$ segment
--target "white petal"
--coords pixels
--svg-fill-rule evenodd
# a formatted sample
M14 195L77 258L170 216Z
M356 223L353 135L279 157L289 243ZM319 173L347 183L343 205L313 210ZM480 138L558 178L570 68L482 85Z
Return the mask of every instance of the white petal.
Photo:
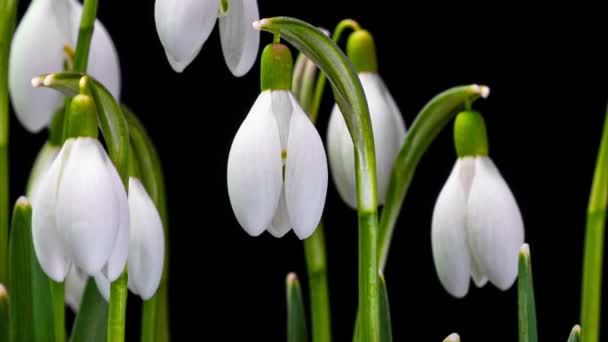
M327 161L322 141L316 129L308 117L291 94L293 109L289 132L285 176L285 195L289 219L295 233L301 239L305 239L313 233L321 218L326 198L328 176Z
M104 274L100 272L94 276L95 281L99 292L106 301L107 302L109 302L111 289L111 283L108 279Z
M91 138L77 138L74 142L70 155L66 162L59 186L57 198L57 223L68 253L71 257L73 262L87 274L94 275L98 273L108 260L113 250L120 224L120 210L114 191L114 183L111 175L107 169L107 162L108 158L99 141Z
M271 224L267 229L270 234L277 238L283 237L291 228L290 222L287 210L285 195L285 191L283 188L279 201L279 205L277 209L274 217Z
M392 114L395 122L395 127L397 131L397 136L399 139L398 141L402 144L405 138L406 134L406 126L402 115L400 110L382 78L378 75L378 82L381 91L387 103L391 109Z
M475 285L479 288L483 287L488 282L488 278L487 277L483 272L480 266L478 266L474 258L471 256L470 258L471 276Z
M91 42L87 72L103 84L110 92L119 103L120 101L121 79L119 57L114 44L109 34L103 24L98 20L95 21L94 33ZM74 7L72 23L73 23L73 42L76 43L82 12L82 5L77 1L73 0Z
M459 180L461 169L461 161L458 159L446 183L440 193L434 208L432 220L432 248L434 261L438 276L443 286L452 296L460 298L465 296L468 291L470 279L470 258L466 242L465 225L466 204L464 190Z
M44 88L36 89L31 86L31 79L36 76L48 73L63 71L64 55L63 48L65 44L72 44L70 32L71 6L67 0L38 0L32 2L16 30L11 47L9 65L9 86L12 103L19 121L31 132L38 132L49 124L53 114L61 104L61 94L55 90Z
M283 90L278 90L274 91L270 91L271 100L272 104L271 108L277 124L280 140L282 150L286 150L287 146L290 123L293 110L292 101L290 97L290 92Z
M477 157L475 174L471 188L468 204L467 231L468 241L473 257L492 283L502 290L510 288L517 277L518 265L518 251L524 240L524 229L521 214L516 202L508 186L489 157Z
M45 273L52 279L58 282L62 282L65 278L70 268L70 261L65 249L57 224L56 215L57 195L57 191L62 172L63 172L65 163L71 152L73 144L73 140L67 140L59 154L52 164L48 172L42 176L36 191L33 193L32 202L32 236L35 253L40 264Z
M189 65L199 52L210 34L214 26L218 15L219 7L219 0L156 0L155 5L155 19L157 31L161 42L165 50L168 59L171 65L176 72L181 72Z
M333 180L340 196L345 203L353 209L357 208L356 180L355 175L354 147L344 119L337 105L334 105L329 121L327 133L327 141L329 162Z
M42 148L38 154L35 161L31 171L26 193L28 198L34 198L41 181L44 176L50 168L53 162L59 153L60 147L51 144L47 142Z
M84 291L87 279L87 276L75 266L72 266L65 280L65 301L67 305L71 308L73 312L78 313L80 305Z
M277 124L271 110L271 98L270 91L261 93L237 133L232 144L228 160L227 177L228 193L234 213L241 226L252 236L256 236L262 233L270 224L276 212L283 183L282 176L281 148Z
M379 76L375 73L361 73L359 76L365 92L368 103L374 138L376 157L377 183L378 185L378 201L379 205L384 204L389 181L392 171L393 165L405 137L405 128L402 120L397 120L394 111L393 105L386 100L385 89Z
M239 77L247 73L251 68L256 60L259 48L260 34L258 30L254 29L252 24L259 19L257 0L231 0L229 3L229 10L227 15L219 17L219 24L222 49L226 63L233 75Z
M132 291L140 295L144 301L153 296L159 286L163 270L164 252L164 237L162 221L155 205L143 186L139 180L135 178L130 178L129 183L129 206L131 229L131 234L129 242L129 251L128 268L129 285Z
M110 281L116 280L120 275L124 269L127 261L128 253L130 230L129 208L128 204L127 195L124 186L118 173L110 160L106 158L106 166L111 178L113 182L113 189L116 203L118 204L119 214L119 227L112 253L104 269L106 275Z

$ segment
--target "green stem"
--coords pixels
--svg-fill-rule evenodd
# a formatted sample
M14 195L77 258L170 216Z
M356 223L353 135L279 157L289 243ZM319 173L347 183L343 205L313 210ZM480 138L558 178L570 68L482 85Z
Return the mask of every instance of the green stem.
M375 342L380 340L380 313L377 248L377 232L378 228L377 205L376 172L374 143L368 106L362 86L353 65L335 43L317 28L297 19L285 17L276 17L255 22L255 26L259 29L273 33L279 33L283 39L289 42L314 62L321 71L325 73L331 83L335 99L343 115L354 144L358 206L359 228L359 306L361 313L360 335L362 340L368 342Z
M584 251L581 317L581 324L585 331L582 337L583 342L598 342L600 334L600 314L601 308L603 256L604 237L608 204L608 111L607 111L593 182L587 216Z
M108 335L107 342L123 342L125 334L126 311L127 297L128 292L127 289L127 273L125 268L121 276L111 283L111 290L109 306Z
M317 118L325 87L327 79L324 73L321 73L318 78L316 83L314 97L312 101L312 105L309 114L313 122L315 122ZM338 23L332 35L332 39L337 45L340 40L344 32L348 29L357 30L361 29L359 24L355 21L351 19L344 19Z
M385 268L391 241L396 222L402 207L404 199L414 175L417 165L427 149L439 133L464 106L467 101L471 102L480 97L486 97L489 93L489 88L477 85L468 85L449 89L436 96L420 111L412 125L393 167L386 200L380 221L379 230L379 246L378 250L379 266L381 270Z
M310 300L311 304L312 341L317 342L327 342L331 341L331 328L329 296L326 260L324 227L321 222L314 233L308 239L304 240L304 245L308 276Z
M8 236L10 215L9 190L9 175L8 171L9 163L8 153L9 133L9 115L8 73L10 48L16 21L16 15L18 4L18 0L3 0L0 4L0 283L8 283Z
M98 0L85 0L79 30L74 60L74 71L79 72L86 72L87 68L91 41L94 29L94 26L96 18L98 5Z
M65 292L64 283L56 282L50 279L49 279L52 301L54 329L55 331L55 342L65 342Z
M529 245L525 244L519 249L518 266L518 278L517 282L518 290L518 311L519 333L519 342L538 342L536 311L531 262Z

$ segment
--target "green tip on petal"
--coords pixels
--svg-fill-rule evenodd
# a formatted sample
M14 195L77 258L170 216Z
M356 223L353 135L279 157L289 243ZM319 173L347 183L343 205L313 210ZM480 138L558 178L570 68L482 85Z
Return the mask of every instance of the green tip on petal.
M357 30L349 36L347 44L347 54L353 65L358 73L367 72L377 73L378 69L375 42L370 32L366 30Z
M293 59L290 50L286 45L278 43L273 43L267 45L263 51L261 61L261 90L290 90L292 83Z
M454 125L454 141L457 153L460 158L471 156L488 156L488 150L487 133L484 120L481 114L475 111L464 111L457 115Z
M88 137L97 138L98 136L97 116L95 103L92 97L88 95L79 94L72 99L69 112L69 137Z

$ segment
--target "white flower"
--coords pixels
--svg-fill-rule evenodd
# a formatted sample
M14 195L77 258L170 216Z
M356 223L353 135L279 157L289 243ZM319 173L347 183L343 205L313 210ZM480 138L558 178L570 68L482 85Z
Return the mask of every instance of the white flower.
M251 68L255 61L259 47L259 32L253 28L252 23L259 19L257 0L155 0L155 18L158 34L169 61L175 71L182 72L198 54L211 32L218 17L222 49L227 65L232 73L237 77L246 74ZM221 7L220 2L224 2L228 5L227 14Z
M32 2L17 28L12 43L9 64L9 88L12 102L19 121L31 132L38 132L50 123L52 116L62 103L62 95L51 89L32 89L31 79L42 74L64 71L64 45L75 47L82 10L82 5L75 0L37 0ZM118 100L120 93L120 71L118 55L111 39L103 25L96 21L89 54L88 73L99 80Z
M122 240L129 229L129 216L126 193L116 170L98 140L83 137L67 140L48 171L41 180L34 194L32 205L32 229L34 248L42 268L49 277L60 282L64 280L72 263L89 275L94 275L102 271L113 281L119 276L126 262L127 254L127 246Z
M290 92L283 90L266 90L261 93L234 138L228 160L227 180L229 196L234 213L241 226L252 236L257 236L267 229L275 237L283 237L292 227L299 239L305 239L313 233L320 220L325 201L327 186L327 162L322 142L313 124Z
M130 222L130 235L128 239L128 286L131 291L146 300L153 296L159 286L163 270L164 254L164 237L162 221L155 205L142 184L137 178L130 177L129 182L129 193L128 198ZM107 301L110 296L110 283L105 274L99 273L94 277L99 290Z
M524 240L524 227L521 214L513 195L491 159L485 156L459 158L454 167L436 202L432 220L432 246L435 265L440 281L449 293L456 297L464 297L468 291L470 276L478 287L484 286L488 280L503 291L511 287L517 276L518 268L518 251Z
M384 204L391 173L395 159L405 138L406 132L405 124L399 109L378 73L364 72L359 75L368 103L375 145L378 203L380 205ZM357 203L354 152L354 146L348 129L339 108L335 105L331 114L327 134L327 141L330 166L334 182L341 197L351 208L356 209Z

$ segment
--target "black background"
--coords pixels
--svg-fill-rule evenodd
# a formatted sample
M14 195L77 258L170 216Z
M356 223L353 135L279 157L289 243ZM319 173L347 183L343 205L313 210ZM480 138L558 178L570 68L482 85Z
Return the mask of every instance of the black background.
M474 105L485 114L489 133L490 153L520 203L532 252L540 338L544 341L565 341L572 326L578 321L585 214L608 93L607 61L608 15L576 3L589 11L579 14L570 7L502 3L367 1L331 0L283 1L259 0L261 17L290 15L330 29L342 18L353 17L376 36L381 74L396 99L409 127L421 107L435 94L451 86L470 83L489 84L491 97ZM159 150L167 177L171 239L170 283L172 334L175 340L240 341L281 341L285 339L285 275L294 270L306 285L303 245L292 233L279 240L267 234L252 239L239 226L231 211L226 186L226 166L231 140L259 92L259 64L244 78L233 78L224 64L216 28L195 61L181 75L172 72L154 28L153 1L100 1L99 13L120 52L123 80L122 100L142 118ZM516 288L503 293L490 285L478 290L472 286L466 299L453 299L441 288L434 270L430 246L430 221L434 202L456 159L449 128L434 142L420 164L397 227L386 273L396 341L440 341L451 332L459 331L464 341L515 341L517 337ZM330 184L325 211L333 333L335 341L350 341L357 297L356 270L356 214L345 207ZM22 193L31 164L47 133L31 136L13 119L11 125L12 199ZM140 301L132 295L129 302L128 340L138 340ZM323 139L332 97L328 91L320 116L320 131ZM272 36L262 33L262 44L269 43ZM20 16L29 2L21 1Z

